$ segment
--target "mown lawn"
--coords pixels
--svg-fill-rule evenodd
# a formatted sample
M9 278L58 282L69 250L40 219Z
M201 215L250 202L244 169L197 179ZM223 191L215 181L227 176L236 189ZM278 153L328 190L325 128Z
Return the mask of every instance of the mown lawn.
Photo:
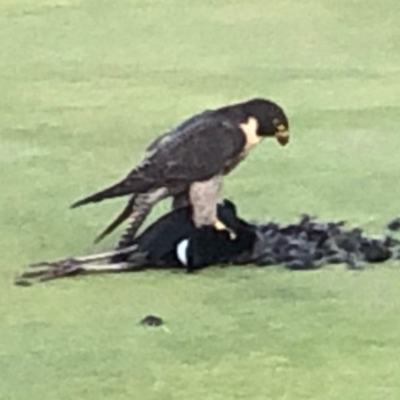
M400 396L400 373L399 264L392 263L353 273L339 266L312 272L291 272L276 268L212 268L195 275L157 272L56 281L27 288L13 287L13 279L28 262L111 248L118 234L94 248L92 240L124 203L117 200L73 211L67 207L75 200L120 179L141 156L142 148L155 136L196 111L257 96L270 97L284 106L291 120L292 143L284 149L267 141L226 181L223 194L236 202L244 218L290 221L305 211L327 219L340 218L380 235L385 222L400 214L399 156L400 132L400 3L396 0L371 1L321 0L245 1L185 0L0 0L0 156L1 176L0 217L2 267L0 271L0 400L132 399L155 400L183 399L322 400L398 400ZM165 318L165 328L145 328L137 322L149 312ZM152 219L169 208L166 201L153 213Z

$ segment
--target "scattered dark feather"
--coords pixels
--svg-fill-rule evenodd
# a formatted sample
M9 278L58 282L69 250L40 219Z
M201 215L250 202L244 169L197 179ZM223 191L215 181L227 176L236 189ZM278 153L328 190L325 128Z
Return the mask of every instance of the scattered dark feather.
M153 315L149 315L145 317L139 322L143 325L150 326L160 326L164 324L162 318Z

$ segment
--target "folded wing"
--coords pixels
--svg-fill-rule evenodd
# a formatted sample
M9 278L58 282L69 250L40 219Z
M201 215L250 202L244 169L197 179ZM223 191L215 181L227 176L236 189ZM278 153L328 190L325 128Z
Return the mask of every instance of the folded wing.
M239 127L227 120L211 113L205 113L201 118L194 118L191 123L187 122L154 142L154 145L148 148L148 153L144 160L120 182L106 189L92 195L73 204L72 208L130 194L142 193L159 188L185 184L189 185L193 182L206 180L220 173L228 162L240 154L245 144L245 139Z

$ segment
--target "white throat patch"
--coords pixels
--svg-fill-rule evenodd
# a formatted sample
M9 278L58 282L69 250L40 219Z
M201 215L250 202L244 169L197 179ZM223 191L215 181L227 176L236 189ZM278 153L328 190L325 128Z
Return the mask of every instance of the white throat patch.
M262 140L262 137L261 137L257 135L257 131L259 126L257 119L253 117L249 117L247 121L244 123L240 124L240 127L244 134L246 139L246 143L244 148L244 152L246 153L250 151L250 150Z

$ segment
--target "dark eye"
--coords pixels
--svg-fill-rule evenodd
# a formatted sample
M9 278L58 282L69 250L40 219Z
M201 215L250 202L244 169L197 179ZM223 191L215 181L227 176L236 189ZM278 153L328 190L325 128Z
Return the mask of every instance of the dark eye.
M275 126L278 126L280 124L280 120L278 118L274 118L273 121L272 121Z

